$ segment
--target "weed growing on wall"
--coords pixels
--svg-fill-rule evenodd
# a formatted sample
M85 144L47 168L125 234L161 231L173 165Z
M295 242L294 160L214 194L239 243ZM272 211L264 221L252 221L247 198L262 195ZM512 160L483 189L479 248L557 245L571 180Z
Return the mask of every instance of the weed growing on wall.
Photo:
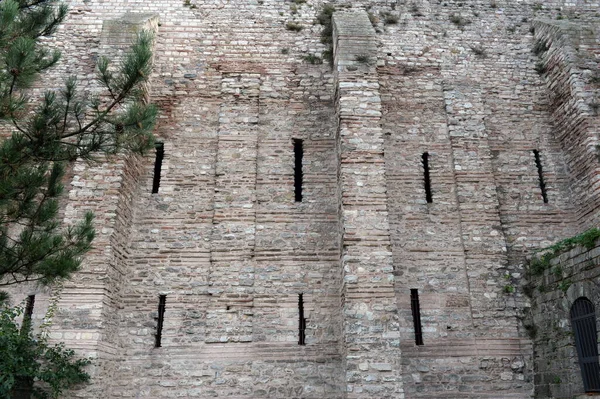
M581 234L561 241L549 247L543 249L539 252L545 252L542 256L532 259L529 265L529 272L534 275L539 275L549 268L551 260L559 254L572 249L577 246L581 246L589 250L594 248L596 240L600 238L600 229L596 228L593 228ZM562 274L562 269L559 270Z
M399 20L398 16L389 12L381 12L381 16L383 20L385 25L393 25L398 24Z
M300 24L292 22L288 22L287 24L286 22L285 28L290 31L298 32L302 30L303 28L304 27Z
M317 16L317 20L322 27L323 27L320 35L321 39L321 43L327 45L327 49L322 54L323 58L327 60L332 66L333 62L333 27L332 16L335 11L335 7L330 4L325 4L319 12Z

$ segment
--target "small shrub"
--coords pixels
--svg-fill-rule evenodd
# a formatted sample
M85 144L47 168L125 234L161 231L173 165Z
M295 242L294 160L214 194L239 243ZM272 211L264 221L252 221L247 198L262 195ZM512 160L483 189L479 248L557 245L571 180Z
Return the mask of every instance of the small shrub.
M298 8L295 4L291 4L290 6L290 10L292 14L297 14L298 10Z
M411 66L407 65L403 65L402 68L402 72L405 76L414 74L418 72L418 68Z
M294 0L294 3L298 4L302 4L306 3L306 0Z
M398 16L388 12L382 12L381 15L385 25L394 25L398 23L399 22L399 18Z
M356 61L363 64L370 64L370 57L367 55L365 54L355 55L355 61Z
M547 51L549 48L546 42L542 40L538 40L534 45L532 51L534 54L539 56L540 55ZM534 29L533 26L532 29Z
M0 368L1 372L0 397L5 398L17 397L12 390L18 382L38 381L33 387L33 398L60 398L62 392L79 384L89 381L90 377L84 369L91 361L87 358L77 359L75 351L65 348L63 343L51 344L45 336L32 333L29 324L19 325L18 320L23 314L23 308L12 308L2 307L0 311Z
M331 65L333 65L333 49L328 49L324 51L321 53L323 59L327 61Z
M450 21L457 26L462 29L465 26L471 23L471 21L465 18L458 14L452 14L448 17Z
M331 20L332 16L335 11L335 7L333 5L329 4L325 4L322 8L317 16L317 18L318 22L322 25L326 25L331 24Z
M510 285L505 285L503 291L504 289L504 293L509 294L511 294L515 292L515 290L514 286Z
M537 328L535 325L529 324L525 324L524 326L526 330L528 335L532 340L536 338L537 334Z
M543 285L538 286L538 291L541 293L545 293L547 288L546 286L542 284Z
M290 31L298 32L302 30L303 28L304 27L300 24L292 22L288 22L287 24L286 22L285 28Z
M330 65L333 65L333 33L332 16L335 11L335 7L330 4L325 4L321 9L317 15L317 20L319 24L323 27L321 31L320 38L320 42L327 45L327 49L321 53L324 59L328 60Z
M552 381L553 381L554 384L560 384L561 382L561 378L558 376L554 376Z
M323 62L322 58L317 56L313 54L309 54L303 57L303 59L304 61L314 65L317 64L322 64Z
M325 4L317 16L318 23L323 26L320 37L321 37L321 42L325 44L331 44L333 41L333 37L332 16L335 11L335 7L329 4Z
M553 257L548 255L550 254L545 254L539 258L534 258L530 263L529 268L530 272L534 275L541 275L550 265L550 259Z
M589 250L594 248L596 242L600 236L600 229L596 228L593 228L576 237L575 236L573 244L578 244L583 246Z
M565 293L566 293L567 289L568 290L572 283L570 280L564 280L559 283L558 288Z
M543 6L542 3L536 3L533 5L533 9L534 11L538 11L542 10Z
M555 277L560 278L562 275L563 270L561 266L559 264L552 269L552 273Z
M486 58L487 56L487 54L485 50L482 46L478 45L473 45L469 47L471 48L471 49L476 56L480 58Z
M536 72L541 76L542 75L546 72L546 67L544 63L542 62L538 62L537 64L536 62L535 68Z

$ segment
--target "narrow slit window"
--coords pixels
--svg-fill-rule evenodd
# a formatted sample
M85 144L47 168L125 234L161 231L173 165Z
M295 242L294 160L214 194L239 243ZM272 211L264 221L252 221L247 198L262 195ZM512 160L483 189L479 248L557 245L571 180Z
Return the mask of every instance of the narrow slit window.
M422 162L424 170L424 186L426 195L426 199L427 203L432 203L433 201L432 197L431 184L430 172L429 163L429 156L428 152L424 152L422 156Z
M166 303L166 295L160 295L159 298L158 312L157 325L156 337L155 346L157 348L162 346L162 333L164 320L164 316Z
M304 307L303 294L299 294L298 306L299 314L299 339L298 344L301 345L305 345L305 337L306 323L306 319L304 316Z
M299 139L293 139L294 153L295 164L294 171L294 178L295 200L297 202L302 202L303 194L302 195L303 183L303 172L302 168L303 156L303 140Z
M415 341L416 345L423 345L423 338L421 321L420 308L418 289L411 289L411 307L413 319L415 336Z
M532 151L534 155L536 165L538 172L539 184L543 200L544 203L548 203L548 199L544 177L540 154L538 150L532 150Z
M152 189L152 193L158 193L160 184L162 164L164 156L164 143L156 143L156 155L154 169L153 185Z
M33 314L35 299L35 295L29 295L27 298L24 312L23 317L23 322L21 331L25 331L30 329Z

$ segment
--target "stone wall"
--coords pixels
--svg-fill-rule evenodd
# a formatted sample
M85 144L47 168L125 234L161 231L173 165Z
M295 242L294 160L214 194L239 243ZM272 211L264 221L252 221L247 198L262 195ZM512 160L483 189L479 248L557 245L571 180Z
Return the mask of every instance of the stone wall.
M576 22L540 20L534 24L536 31L535 52L541 60L535 66L544 77L550 93L550 109L553 119L555 136L560 142L565 155L566 162L574 178L571 185L577 210L577 219L583 230L598 224L599 195L598 190L598 150L600 87L598 80L598 64L597 55L600 51L597 26L583 24Z
M578 298L584 297L590 300L597 310L600 305L600 290L598 286L600 253L600 247L596 246L591 249L579 246L555 257L543 273L531 276L532 298L531 309L527 324L528 330L534 341L535 379L535 398L570 398L584 394L583 382L576 349L570 314L571 307Z
M151 194L154 158L120 157L91 165L75 164L64 218L71 222L88 209L96 211L98 238L80 273L60 291L52 337L95 358L91 370L95 383L72 393L72 397L162 397L433 398L523 398L532 396L534 379L531 341L520 321L530 301L522 291L525 255L596 223L596 151L598 118L591 113L597 89L589 85L588 72L571 66L592 63L599 45L587 28L574 29L565 19L586 27L597 25L600 3L591 1L334 1L334 66L319 62L327 46L320 41L321 26L314 21L325 1L233 0L95 1L70 1L71 16L49 44L63 48L65 60L41 81L40 87L56 87L64 73L78 74L82 89L94 92L94 62L101 53L117 57L123 52L123 39L111 44L107 28L138 17L156 29L155 65L149 88L150 99L161 107L156 135L165 149L159 193ZM294 202L294 139L303 139L303 202ZM415 345L410 289L419 289L424 346ZM42 319L50 294L29 286L15 291L15 301L37 291L36 318ZM162 348L154 348L159 295L167 295ZM306 321L306 345L298 345L298 294L303 294ZM422 155L428 152L433 202L426 201ZM543 201L533 149L539 151L549 202ZM546 53L533 53L538 42L548 44ZM535 68L541 61L547 71L539 75ZM576 47L580 58L570 61Z

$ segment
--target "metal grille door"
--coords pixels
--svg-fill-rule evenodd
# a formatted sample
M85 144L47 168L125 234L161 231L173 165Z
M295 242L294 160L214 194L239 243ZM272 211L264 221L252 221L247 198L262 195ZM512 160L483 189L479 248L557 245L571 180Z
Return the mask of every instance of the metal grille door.
M600 367L598 359L598 350L596 320L594 305L586 298L578 298L572 306L570 314L575 340L583 381L585 392L600 392Z

